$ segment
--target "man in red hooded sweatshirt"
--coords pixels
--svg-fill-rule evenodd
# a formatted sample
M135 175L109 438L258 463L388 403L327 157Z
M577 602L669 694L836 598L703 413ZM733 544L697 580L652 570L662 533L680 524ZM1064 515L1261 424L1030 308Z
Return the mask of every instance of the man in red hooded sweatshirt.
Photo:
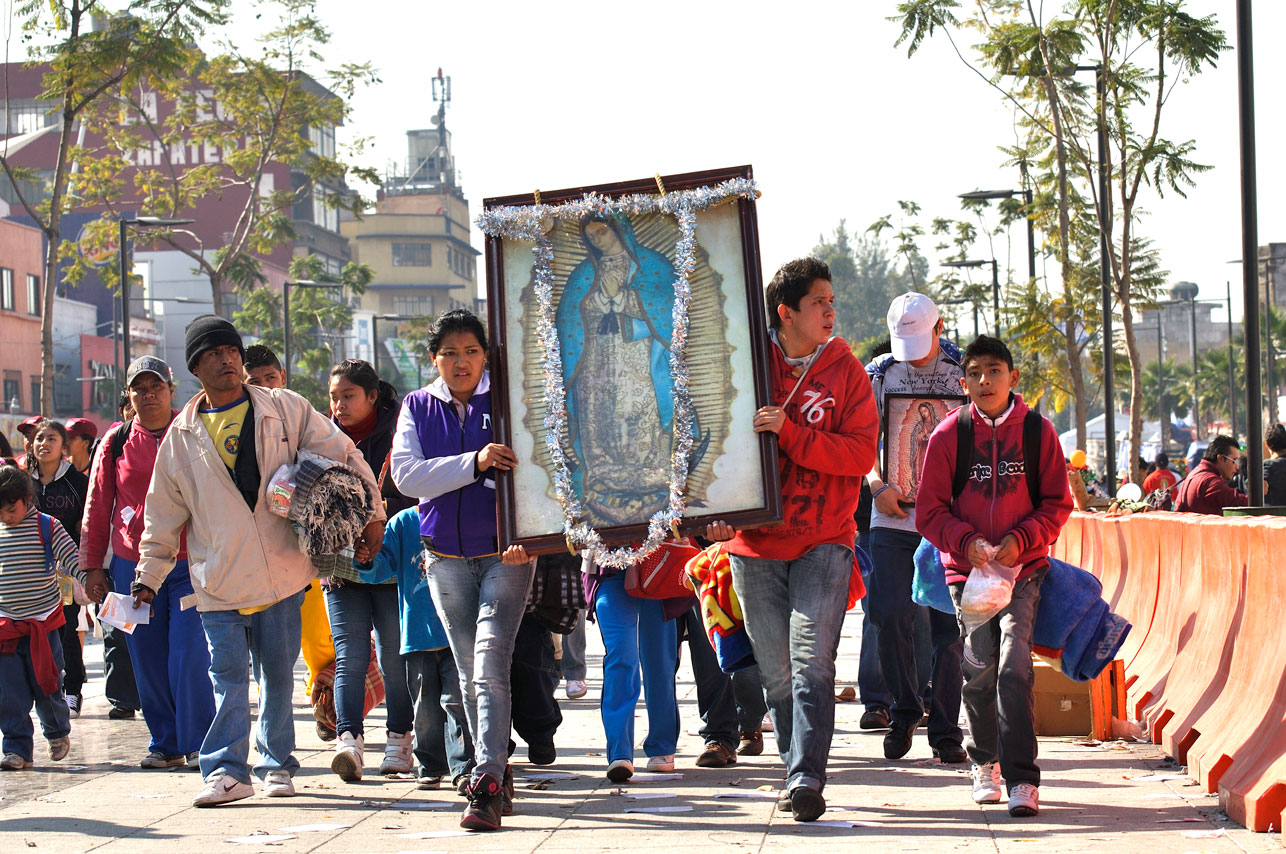
M1028 407L1014 391L1020 376L1007 345L995 338L981 335L964 350L962 384L970 399L969 407L958 412L972 424L972 450L962 491L955 495L959 417L955 414L943 420L930 438L917 499L917 530L939 550L958 613L964 586L972 570L992 559L1006 567L1020 567L1008 606L965 638L963 701L970 734L967 750L973 763L973 798L978 804L1000 802L1002 774L1009 792L1008 812L1017 818L1037 815L1040 777L1034 721L1032 635L1041 582L1048 568L1048 550L1071 513L1072 505L1061 448L1054 425L1039 416L1039 455L1023 446ZM1025 468L1028 460L1038 461L1038 490L1029 484Z
M778 435L783 524L739 532L728 544L731 574L773 719L779 753L788 773L779 808L789 809L796 821L814 821L824 813L825 770L834 729L836 657L854 563L855 519L862 481L875 462L878 419L870 380L844 340L833 337L834 297L827 264L807 257L787 263L775 274L766 291L770 336L772 404L756 411L753 427L756 432L772 431ZM733 534L725 523L714 523L707 532L711 539L727 539Z

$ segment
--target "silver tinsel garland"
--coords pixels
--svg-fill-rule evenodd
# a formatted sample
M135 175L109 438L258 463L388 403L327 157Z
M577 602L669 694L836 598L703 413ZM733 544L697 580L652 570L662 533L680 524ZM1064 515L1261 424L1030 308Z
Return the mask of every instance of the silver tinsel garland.
M734 179L710 186L658 195L638 194L614 198L592 193L565 204L494 208L479 214L476 223L488 236L534 243L534 291L537 303L536 331L544 354L542 364L547 411L545 419L546 442L554 467L554 488L564 514L564 534L570 546L588 550L596 566L623 569L646 558L670 536L682 518L693 438L693 419L686 354L691 293L690 278L696 267L696 213L735 198L755 199L759 194L754 180ZM639 214L662 213L675 216L681 234L676 244L673 325L669 357L673 387L673 439L668 502L649 519L647 536L639 548L607 548L596 530L584 520L584 509L572 486L569 463L561 441L568 419L560 346L553 302L553 246L549 235L556 219L579 221L589 215Z

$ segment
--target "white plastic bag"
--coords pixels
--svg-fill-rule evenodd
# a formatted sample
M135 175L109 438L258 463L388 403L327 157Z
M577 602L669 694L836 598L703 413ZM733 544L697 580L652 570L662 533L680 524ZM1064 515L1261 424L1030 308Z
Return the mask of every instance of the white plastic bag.
M966 636L998 614L1010 603L1015 580L1022 566L1007 567L993 560L999 548L980 540L982 547L988 558L986 563L971 570L964 586L961 598L960 613Z

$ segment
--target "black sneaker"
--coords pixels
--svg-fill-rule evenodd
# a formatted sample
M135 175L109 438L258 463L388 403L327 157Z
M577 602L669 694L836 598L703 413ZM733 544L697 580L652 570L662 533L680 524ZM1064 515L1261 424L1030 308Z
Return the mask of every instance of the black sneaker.
M127 708L114 706L108 713L108 718L114 720L134 719L136 715L136 710Z
M783 787L780 791L776 804L777 811L784 813L790 810L791 806L791 799L790 792L783 783Z
M77 719L80 715L82 709L83 701L82 695L76 694L67 694L65 698L69 713L70 719Z
M515 789L513 772L511 765L507 764L504 773L502 783L502 815L507 816L512 815L514 811L513 804Z
M315 729L316 733L321 740L325 742L332 742L337 738L337 734L334 728L328 724L320 720L315 720Z
M790 806L793 819L799 822L809 822L817 820L825 813L826 803L821 793L806 786L799 786L790 791Z
M932 748L933 755L946 764L959 764L968 761L968 756L961 743L951 740L943 740Z
M900 759L908 753L911 747L916 723L894 720L890 726L890 730L886 735L883 742L884 754L887 759Z
M545 766L553 764L556 760L557 756L556 747L552 741L548 743L528 744L528 753L529 761L533 764L541 766Z
M485 774L470 786L468 793L469 803L460 820L460 826L467 830L488 831L500 829L503 803L503 784L490 774Z
M859 727L863 730L877 730L889 728L891 721L890 711L886 708L877 706L867 709L860 718Z

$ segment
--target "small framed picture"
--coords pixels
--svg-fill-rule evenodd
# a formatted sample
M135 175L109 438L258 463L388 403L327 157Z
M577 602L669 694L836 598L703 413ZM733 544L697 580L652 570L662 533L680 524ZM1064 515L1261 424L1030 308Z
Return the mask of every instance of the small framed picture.
M921 479L929 437L944 419L968 400L964 395L940 395L895 393L885 393L883 412L883 426L884 445L882 462L885 481L907 497L908 502L914 505Z

